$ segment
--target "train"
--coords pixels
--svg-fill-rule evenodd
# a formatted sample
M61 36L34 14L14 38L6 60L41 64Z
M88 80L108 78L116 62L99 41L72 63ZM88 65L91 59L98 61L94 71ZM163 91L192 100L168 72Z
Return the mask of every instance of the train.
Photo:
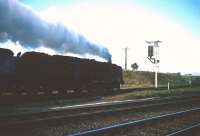
M122 74L122 68L119 66L110 62L102 62L96 61L92 59L85 59L74 57L59 55L50 55L45 53L32 51L23 53L24 54L18 53L15 57L13 51L8 49L0 48L0 95L26 95L59 94L63 95L73 93L79 94L85 92L89 93L96 92L104 92L110 90L116 90L120 88L120 84L123 83Z

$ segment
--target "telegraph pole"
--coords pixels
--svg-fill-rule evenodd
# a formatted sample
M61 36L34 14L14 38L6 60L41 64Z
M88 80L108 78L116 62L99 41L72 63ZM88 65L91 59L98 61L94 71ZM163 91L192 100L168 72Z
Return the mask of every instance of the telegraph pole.
M125 72L127 69L127 53L128 47L125 47Z
M159 65L158 65L160 61L159 61L158 57L159 53L159 47L158 43L159 43L163 42L158 40L156 41L146 41L147 44L149 44L148 47L148 56L147 58L153 63L155 72L155 88L159 87L158 86L158 71ZM151 45L152 44L154 45Z
M127 58L128 54L128 50L131 48L126 47L124 48L125 52L125 72L127 69L127 62L128 56Z

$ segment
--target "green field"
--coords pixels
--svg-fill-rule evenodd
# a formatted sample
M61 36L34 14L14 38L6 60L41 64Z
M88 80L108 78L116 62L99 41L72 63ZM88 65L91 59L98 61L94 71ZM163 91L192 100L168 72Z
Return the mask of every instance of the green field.
M128 93L121 94L107 97L104 98L104 100L112 101L119 100L136 99L152 97L164 97L173 96L182 95L199 94L200 96L200 87L196 87L198 86L194 87L187 87L175 89L166 90L168 89L162 90L154 90L156 89L141 91L136 91Z
M155 76L154 72L142 71L123 71L123 79L125 83L126 84L121 85L121 88L129 88L148 87L152 87L154 86L154 82ZM167 86L168 82L170 83L170 86L184 86L189 84L188 78L187 76L183 76L179 73L158 73L158 86L163 87L163 86Z
M200 86L191 86L189 83L189 77L184 75L182 75L179 73L158 73L158 87L162 87L166 87L166 89L163 89L159 90L159 88L158 89L154 89L141 91L136 91L128 93L121 94L112 96L106 97L104 99L109 101L118 100L137 99L141 98L154 97L163 97L180 95L197 94L195 93L200 94ZM142 71L123 71L123 79L125 83L122 86L121 84L121 88L139 88L154 87L154 79L155 74L154 72ZM168 81L170 84L170 90L167 89L167 88ZM179 87L182 86L182 88L172 89L172 87Z

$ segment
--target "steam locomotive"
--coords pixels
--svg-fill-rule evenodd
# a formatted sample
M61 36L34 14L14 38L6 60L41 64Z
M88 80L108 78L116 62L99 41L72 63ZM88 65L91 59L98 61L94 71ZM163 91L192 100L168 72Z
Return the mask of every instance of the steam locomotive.
M108 90L119 89L121 83L123 82L122 77L122 71L121 67L116 65L109 62L99 62L94 60L84 59L73 57L57 55L49 55L44 53L34 52L27 52L21 55L19 52L16 57L11 50L7 49L0 48L0 92L1 96L6 94L19 95L28 95L49 94L56 93L60 94L77 93L88 92L88 93L96 91L101 92Z

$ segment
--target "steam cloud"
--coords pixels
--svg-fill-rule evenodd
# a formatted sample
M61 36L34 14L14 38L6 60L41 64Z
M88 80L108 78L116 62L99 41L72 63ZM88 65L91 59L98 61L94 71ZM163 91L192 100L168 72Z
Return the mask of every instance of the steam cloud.
M87 54L95 55L103 58L107 60L107 61L111 61L111 56L107 48L102 47L98 45L91 43L84 38L83 36L76 34L72 32L67 28L63 25L58 23L56 24L52 24L47 22L38 16L32 9L27 6L16 0L0 0L0 42L5 42L10 39L14 42L18 41L21 45L25 47L36 48L42 46L53 49L61 53L73 53L82 55Z

